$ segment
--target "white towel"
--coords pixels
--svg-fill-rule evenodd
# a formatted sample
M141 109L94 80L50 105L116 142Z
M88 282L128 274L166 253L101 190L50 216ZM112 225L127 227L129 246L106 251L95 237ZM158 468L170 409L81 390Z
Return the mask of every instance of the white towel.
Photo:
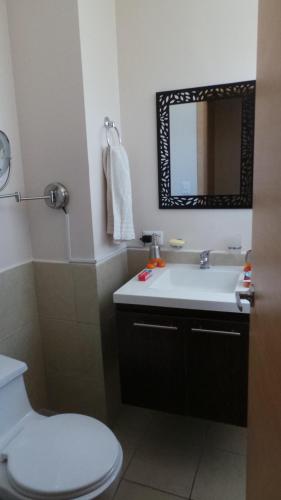
M135 234L133 221L132 204L132 194L130 174L129 161L126 151L122 144L114 146L108 146L103 152L103 167L107 182L107 233L113 235L113 239L118 241L135 239Z

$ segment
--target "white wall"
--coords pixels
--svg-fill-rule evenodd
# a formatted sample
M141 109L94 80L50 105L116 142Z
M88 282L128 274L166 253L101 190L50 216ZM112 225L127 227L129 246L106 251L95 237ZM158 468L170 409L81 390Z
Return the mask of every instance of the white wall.
M105 183L102 165L102 148L105 144L105 131L103 125L104 117L108 116L120 126L119 86L118 81L117 54L116 22L115 17L115 0L78 0L82 60L84 91L85 113L86 117L88 149L94 234L95 257L99 260L121 247L112 242L112 238L106 234L106 204Z
M251 231L252 215L251 210L158 210L157 146L156 134L155 92L159 91L251 79L256 79L257 0L212 0L116 0L119 69L120 83L121 115L124 141L131 161L134 211L137 234L143 229L159 229L165 231L166 240L172 237L182 237L186 239L190 248L203 248L224 249L233 234L241 234L243 247L251 247Z
M11 61L6 4L6 0L0 0L0 130L4 131L10 139L12 159L12 171L10 181L4 192L25 191L23 177L21 151L20 144L15 100L14 85ZM13 199L8 200L0 200L0 229L1 233L0 242L0 270L31 260L31 251L29 227L25 207L16 203Z
M71 250L73 259L91 260L94 256L86 137L79 31L77 0L8 0L8 11L16 87L17 101L24 162L26 189L30 194L41 194L47 184L53 181L60 181L69 188L71 199L69 207ZM65 221L64 213L47 208L43 201L29 202L29 208L33 253L35 259L66 261L67 255Z

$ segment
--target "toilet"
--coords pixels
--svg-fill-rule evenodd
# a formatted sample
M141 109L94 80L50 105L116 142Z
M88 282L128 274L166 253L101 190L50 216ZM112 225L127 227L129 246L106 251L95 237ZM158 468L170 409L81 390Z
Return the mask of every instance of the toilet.
M76 414L61 414L48 417L40 415L32 409L26 392L23 375L27 368L26 363L4 356L0 354L0 500L54 499L59 500L77 499L82 500L90 500L94 499L105 500L111 499L119 480L123 459L122 449L119 442L109 428L94 418Z

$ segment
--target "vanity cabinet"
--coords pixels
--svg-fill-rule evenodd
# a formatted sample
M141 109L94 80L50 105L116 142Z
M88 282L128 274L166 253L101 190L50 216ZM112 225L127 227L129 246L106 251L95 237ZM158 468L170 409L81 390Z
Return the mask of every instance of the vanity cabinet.
M184 331L184 324L176 318L170 316L128 311L118 311L119 350L120 354L120 367L122 398L123 402L139 406L178 413L184 413L184 400L182 396L184 392L184 352L182 346L182 342Z
M148 308L144 306L119 305L117 307L117 319L122 399L124 403L165 411L240 425L246 425L247 419L248 351L249 315L240 314L158 308Z
M190 326L187 330L185 337L186 369L186 387L187 413L193 416L239 425L246 425L247 421L248 357L248 340L249 326L248 321L213 319L191 319Z

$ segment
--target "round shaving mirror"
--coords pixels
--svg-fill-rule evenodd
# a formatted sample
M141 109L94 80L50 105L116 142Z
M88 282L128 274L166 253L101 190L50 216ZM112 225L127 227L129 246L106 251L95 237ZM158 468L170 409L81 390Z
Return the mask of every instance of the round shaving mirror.
M8 182L10 174L11 160L11 154L10 143L8 138L6 134L2 131L0 131L0 191L4 189Z

